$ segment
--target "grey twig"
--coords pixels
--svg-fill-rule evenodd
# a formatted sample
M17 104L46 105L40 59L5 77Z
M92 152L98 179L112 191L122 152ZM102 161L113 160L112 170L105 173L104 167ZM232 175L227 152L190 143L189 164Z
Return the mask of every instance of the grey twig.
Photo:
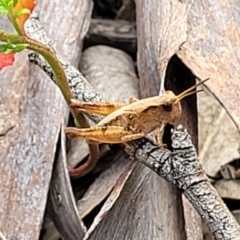
M166 149L159 149L156 145L145 139L134 143L136 150L135 154L136 158L155 172L181 190L201 216L208 226L210 230L214 235L216 239L233 240L240 239L240 227L216 191L208 180L199 162L196 150L188 133L181 125L176 129L172 130L172 146L173 150L172 152Z
M172 131L172 144L173 150L172 152L166 149L159 149L156 145L145 138L132 143L136 151L135 154L136 159L143 163L159 175L167 180L181 190L202 217L217 240L240 240L240 227L221 199L220 197L207 179L199 162L196 150L187 131L181 126ZM74 97L80 100L96 102L104 100L90 85L80 72L69 63L59 56L58 57L60 62L65 70L69 84ZM46 61L36 53L30 53L29 58L30 62L35 63L54 81L51 69ZM33 36L31 32L27 31L28 35L38 41L45 43L49 46L50 42L40 24L36 19L32 18L37 29ZM101 119L97 116L89 115L90 119L96 123Z

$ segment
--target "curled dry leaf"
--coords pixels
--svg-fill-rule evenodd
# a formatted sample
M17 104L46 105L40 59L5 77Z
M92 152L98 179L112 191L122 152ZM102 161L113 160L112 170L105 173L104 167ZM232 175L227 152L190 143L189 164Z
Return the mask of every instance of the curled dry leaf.
M90 186L84 195L77 203L79 215L82 219L92 210L104 200L112 189L113 187L116 183L119 177L125 170L129 164L129 160L125 157L124 158L125 154L121 151L120 151L113 157L111 166L98 177L96 178L95 183Z
M167 68L169 61L176 52L181 44L187 40L187 16L188 10L186 4L178 0L169 1L165 0L160 1L156 0L152 1L142 0L140 1L136 1L137 23L138 38L137 39L139 48L138 49L138 68L141 81L140 82L141 97L148 97L151 95L157 95L159 92L160 83L162 80L160 92L162 92Z
M237 70L239 67L239 59L240 51L236 50L238 46L238 40L240 36L239 22L236 16L239 16L239 10L237 1L229 3L227 9L216 1L203 0L205 1L174 1L170 2L160 1L153 4L146 1L141 1L136 3L138 23L140 27L138 27L138 46L147 46L138 49L138 58L142 60L138 62L139 74L141 78L140 89L145 89L148 83L151 82L150 86L154 86L154 89L148 88L152 95L157 94L156 90L164 78L167 65L170 59L174 53L199 77L203 79L207 77L211 79L207 84L211 91L226 108L228 112L234 120L240 130L240 108L236 107L237 99L239 95L240 89L238 82L240 78ZM207 163L206 156L210 154L204 144L202 154L205 156L203 164L212 164L205 168L209 175L214 176L219 170L221 164L217 161L213 163ZM225 157L221 156L222 161L228 161L237 156L235 146L230 146L234 150L229 157ZM223 111L219 116L218 121L229 121ZM234 138L229 140L234 144L237 134L232 124L230 132L234 132ZM151 57L154 51L157 55L159 62L150 62L153 58ZM157 11L160 14L159 21L153 21ZM145 90L143 97L151 94ZM146 71L143 71L145 65L149 66ZM158 65L159 71L157 75L155 70ZM162 33L160 38L156 30ZM227 139L222 142L230 143ZM144 24L143 20L150 24ZM228 152L224 152L225 156L227 156ZM141 43L148 42L148 45Z
M214 186L218 192L221 197L224 198L238 200L240 200L240 194L239 196L240 188L240 180L233 180L235 181L223 179L218 181L214 184Z
M125 101L132 97L138 97L138 79L137 79L133 62L130 56L124 52L120 50L111 47L98 45L98 46L91 47L85 50L82 55L80 67L80 70L87 79L92 86L96 89L105 97L110 101Z
M53 170L52 178L52 182L49 191L49 201L47 206L47 210L56 228L60 234L63 239L82 239L86 232L86 228L83 223L79 217L75 200L71 187L71 185L66 165L66 152L65 145L66 147L65 125L64 118L62 121L60 138L61 148L58 157L55 162L55 167ZM60 186L58 188L55 186Z
M198 98L198 112L199 134L199 157L204 169L208 176L213 177L217 177L220 170L220 167L230 162L234 159L239 157L238 146L239 148L239 134L238 130L228 114L224 108L220 105L216 99L214 99L208 91L199 93Z
M124 173L123 171L122 174L119 175L118 179L115 183L115 186L113 190L107 200L102 207L100 211L94 220L93 224L91 226L88 230L84 238L84 240L87 240L96 239L96 235L98 235L98 231L94 232L94 231L97 227L101 228L102 227L98 225L101 221L113 206L120 195L125 184L129 178L133 170L137 163L136 161L132 162L129 161L129 165L125 165Z
M1 207L0 228L6 239L38 239L41 228L45 207L48 190L56 148L61 117L64 104L62 97L58 91L53 86L43 79L42 73L28 64L26 57L26 52L22 52L16 55L16 60L14 66L4 69L0 74L0 132L0 160L1 164L0 171L0 203ZM1 19L0 24L5 25Z
M240 224L240 210L236 210L232 211L233 214L239 224Z
M238 70L240 66L240 55L239 46L240 32L239 9L239 2L226 0L224 3L215 0L211 1L210 0L196 1L191 0L187 3L189 10L187 21L188 34L187 41L183 44L181 46L177 54L180 58L193 72L197 76L202 79L210 77L211 81L206 84L212 92L224 106L240 131L240 109L238 106L240 91L240 74Z

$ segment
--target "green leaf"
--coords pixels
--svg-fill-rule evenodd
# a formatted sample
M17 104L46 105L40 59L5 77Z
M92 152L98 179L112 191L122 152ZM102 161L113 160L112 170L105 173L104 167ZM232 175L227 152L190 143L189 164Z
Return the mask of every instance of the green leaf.
M8 0L7 3L8 1L7 6L10 11L11 10L13 9L13 0Z
M5 53L3 52L7 51L8 47L6 44L0 44L0 53Z
M9 53L15 52L15 50L14 49L10 47L9 49L9 46L6 44L0 44L0 53L4 53L8 54Z
M13 3L14 5L13 1L15 0L0 0L0 6L4 7L7 11L8 9L8 12L12 11L13 7Z
M28 44L18 44L14 47L14 51L17 52L19 52L25 49L30 45Z
M14 18L16 18L24 14L30 14L31 13L29 9L25 8L23 9L22 9L18 12L15 14L14 13Z
M5 15L7 15L9 11L7 11L9 10L5 8L5 7L0 5L0 14Z
M0 53L1 53L5 52L3 53L19 52L25 49L30 45L28 44L11 44L10 42L6 42L8 43L0 44Z
M0 0L0 6L1 6L5 8L6 4L5 6L4 0Z

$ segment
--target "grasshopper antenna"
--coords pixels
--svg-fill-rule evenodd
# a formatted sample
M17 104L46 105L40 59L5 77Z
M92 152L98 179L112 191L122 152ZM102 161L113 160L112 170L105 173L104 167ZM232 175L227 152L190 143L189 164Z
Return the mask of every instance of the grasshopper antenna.
M186 95L181 95L180 99L178 96L177 99L176 103L180 101L184 98L188 96L192 95L196 93L204 91L202 90L204 89L201 89L194 91L184 94Z
M177 96L176 102L178 102L185 97L193 94L199 92L203 91L201 90L197 90L193 91L195 88L201 85L210 79L208 78L204 80L184 91L180 94Z

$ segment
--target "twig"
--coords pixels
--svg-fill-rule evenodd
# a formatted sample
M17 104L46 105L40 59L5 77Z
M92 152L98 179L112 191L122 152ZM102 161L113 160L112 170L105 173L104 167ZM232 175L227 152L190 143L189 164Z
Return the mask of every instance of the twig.
M160 149L154 144L144 139L134 143L136 150L135 157L141 162L147 166L159 175L171 183L176 187L181 190L201 216L208 226L210 230L214 235L216 239L232 240L236 240L240 239L240 227L214 188L208 180L199 162L195 147L192 142L191 138L187 131L181 126L176 129L172 130L172 137L171 135L173 151L172 152L166 149Z
M136 159L143 163L159 175L172 183L175 187L179 188L192 204L202 217L217 240L240 240L240 227L230 212L225 205L216 191L207 179L199 162L198 159L195 148L188 133L181 127L179 127L172 131L172 142L173 152L166 149L160 149L146 138L133 142L132 144L136 151L135 154ZM66 72L67 77L69 80L69 84L75 98L89 102L94 102L103 101L103 99L100 95L96 93L84 77L72 66L63 59L59 57L61 63ZM29 56L29 60L37 65L41 68L52 78L52 72L45 60L35 53L31 53ZM101 119L94 115L88 115L90 119L96 123Z

